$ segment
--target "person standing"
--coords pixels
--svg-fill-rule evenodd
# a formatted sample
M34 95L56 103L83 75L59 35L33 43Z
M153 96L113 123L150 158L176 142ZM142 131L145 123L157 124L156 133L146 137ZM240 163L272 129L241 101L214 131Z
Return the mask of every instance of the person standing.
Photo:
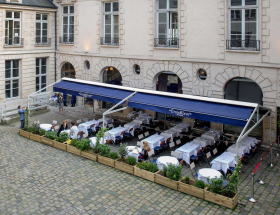
M72 95L71 102L71 107L75 107L76 100L76 96L74 95Z
M64 101L64 106L67 106L67 94L65 93L63 93Z
M60 93L59 92L58 97L59 111L59 113L63 114L63 100L64 102L62 94Z
M24 128L25 122L25 112L27 108L26 106L25 109L22 109L21 105L19 105L18 108L18 113L20 116L20 123L21 121L20 129Z

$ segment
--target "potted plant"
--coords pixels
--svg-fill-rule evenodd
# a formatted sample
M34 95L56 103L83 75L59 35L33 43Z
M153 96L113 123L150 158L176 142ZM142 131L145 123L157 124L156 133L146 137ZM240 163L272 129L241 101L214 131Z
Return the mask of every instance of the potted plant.
M242 166L240 161L238 161L237 166L236 164L235 170L231 176L230 175L228 176L229 180L225 188L223 185L223 180L222 178L212 179L209 181L209 185L205 190L205 195L204 199L211 202L221 205L228 208L233 209L235 208L238 202L238 199L237 188L240 177L240 173Z
M33 124L32 128L32 132L30 134L30 139L38 142L41 142L41 138L40 133L39 123L38 121L34 121Z
M25 112L25 124L24 128L20 129L19 132L20 135L26 137L26 138L30 138L30 131L28 131L30 118L30 110L27 108Z
M136 175L137 176L153 182L155 182L155 174L158 170L157 164L155 163L140 162L140 163L136 164L138 165L134 167L134 175Z
M121 142L119 149L119 153L120 157L115 163L115 168L128 173L133 174L134 174L134 167L137 162L136 158L134 157L130 157L130 156L126 158L127 154L126 148L127 146L127 144L122 144Z
M53 147L54 145L54 141L57 137L57 132L55 131L49 131L45 133L47 134L46 135L41 137L41 143L44 143L45 144Z
M90 147L90 140L83 139L80 144L81 156L94 161L97 161L97 157L98 157L96 153L93 153L92 149Z
M182 167L180 164L177 166L173 164L168 164L168 166L163 165L163 170L158 171L155 175L155 182L157 183L173 189L176 190L178 190L178 182L181 178L181 171Z
M191 180L189 176L186 176L186 177L180 180L178 186L178 190L181 192L192 195L199 198L204 199L204 191L205 185L203 181L196 181L192 179Z
M80 142L78 140L74 139L72 139L70 145L67 145L67 152L69 152L73 154L79 155L80 157L81 153L81 149L80 151L79 146Z
M64 151L67 151L67 144L65 143L68 139L68 133L63 132L65 133L60 133L59 137L55 139L57 140L54 141L54 147L60 149Z
M115 160L110 158L111 157L109 157L111 153L110 152L110 147L106 145L99 145L99 151L101 151L98 155L98 162L106 165L111 167L115 167Z

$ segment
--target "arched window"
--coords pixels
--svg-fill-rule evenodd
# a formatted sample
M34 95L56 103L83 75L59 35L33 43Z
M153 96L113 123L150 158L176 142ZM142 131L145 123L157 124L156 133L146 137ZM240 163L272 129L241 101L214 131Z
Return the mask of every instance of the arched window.
M103 83L105 83L117 85L122 85L122 77L120 73L116 68L112 67L106 67L105 69L104 67L103 78Z
M258 84L251 80L247 78L243 78L239 77L240 78L231 79L233 80L229 81L225 88L225 99L239 101L249 102L253 103L257 103L261 105L263 105L263 93L261 89ZM243 128L241 127L234 126L228 125L224 125L224 131L230 133L239 133L241 132ZM250 135L252 136L261 137L263 136L263 123L260 123L253 131ZM250 125L251 126L254 124Z
M61 68L61 78L75 78L76 72L75 74L75 70L72 64L68 62L66 62Z

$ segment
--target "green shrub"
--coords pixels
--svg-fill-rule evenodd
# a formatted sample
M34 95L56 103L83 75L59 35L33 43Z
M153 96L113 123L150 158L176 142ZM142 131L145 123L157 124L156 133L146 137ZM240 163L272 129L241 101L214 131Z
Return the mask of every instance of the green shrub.
M72 139L71 142L71 146L72 146L76 147L78 143L78 140L74 139Z
M26 131L29 132L33 132L33 127L27 127Z
M137 164L137 167L140 169L144 170L148 170L148 163L146 162L141 162Z
M167 177L167 166L165 165L163 165L163 171L162 169L163 176Z
M128 156L126 160L127 164L134 166L137 162L136 158L131 156Z
M99 145L101 146L105 146L103 147L102 147L100 155L105 157L109 157L110 153L110 147L105 145Z
M156 163L148 163L147 169L148 167L147 171L154 173L158 171L158 168Z
M122 160L124 161L127 154L127 149L126 151L127 144L120 143L119 150L119 154Z
M57 132L55 131L48 131L47 133L46 131L46 136L48 139L55 140L57 137Z
M205 188L205 183L203 182L205 181L197 180L194 185L195 187L203 189Z
M185 178L184 179L186 184L189 184L190 180L190 177L189 176L185 176Z
M39 121L34 121L32 127L33 128L32 131L33 134L39 134L40 130L40 128Z
M109 158L113 159L114 160L118 158L119 156L117 152L112 152L109 154Z
M219 178L212 178L211 181L208 177L207 179L209 186L209 190L210 192L222 195L223 193L223 180L222 176Z
M104 145L101 145L100 142L101 138L103 137L105 132L109 130L108 128L104 129L103 130L103 126L98 132L96 135L97 139L96 137L96 144L93 148L93 152L98 154L98 153L102 152Z
M57 141L63 143L67 141L68 139L68 134L64 132L63 133L62 132L56 140Z
M166 177L170 178L172 180L179 181L181 178L181 174L182 166L180 165L176 166L175 164L168 164L167 168Z
M41 129L40 132L40 136L44 136L46 132L44 129Z
M76 147L82 151L88 151L90 147L90 140L88 139L82 139L80 142L79 140L76 146Z

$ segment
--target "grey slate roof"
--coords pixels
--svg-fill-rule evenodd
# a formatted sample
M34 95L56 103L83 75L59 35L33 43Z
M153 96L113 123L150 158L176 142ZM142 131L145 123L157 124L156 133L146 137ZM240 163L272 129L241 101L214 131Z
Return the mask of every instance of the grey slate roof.
M22 0L22 4L5 2L7 1L5 0L0 0L0 4L8 4L19 5L28 6L39 7L52 8L56 9L57 8L55 4L50 0Z

